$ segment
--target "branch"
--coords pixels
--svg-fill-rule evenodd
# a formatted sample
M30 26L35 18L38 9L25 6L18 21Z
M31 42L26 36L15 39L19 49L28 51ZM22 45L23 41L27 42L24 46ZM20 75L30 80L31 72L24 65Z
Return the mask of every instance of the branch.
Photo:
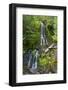
M52 48L54 45L54 43L52 44L46 49L45 48L45 53L47 53L51 47Z

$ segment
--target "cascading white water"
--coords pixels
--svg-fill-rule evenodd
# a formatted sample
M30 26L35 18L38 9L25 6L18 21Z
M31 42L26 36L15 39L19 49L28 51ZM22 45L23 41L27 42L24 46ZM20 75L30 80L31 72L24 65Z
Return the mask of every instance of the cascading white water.
M41 46L43 45L45 45L43 46L48 45L48 43L45 33L45 29L46 29L44 24L41 22L41 36L40 34L41 40Z
M29 69L31 65L30 65L32 58L32 52L33 51L29 50L28 55L29 59L28 57L28 67Z
M39 54L37 49L35 52L34 58L33 59L35 60L32 66L32 69L37 69L37 65L38 55Z
M33 73L36 73L37 67L37 63L39 52L36 48L34 51L34 56L31 50L28 51L28 66L29 70Z

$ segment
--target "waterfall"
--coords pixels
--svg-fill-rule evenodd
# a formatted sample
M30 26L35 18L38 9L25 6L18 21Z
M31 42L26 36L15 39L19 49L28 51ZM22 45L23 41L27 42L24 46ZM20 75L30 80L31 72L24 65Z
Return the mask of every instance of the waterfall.
M39 53L39 51L40 50L36 49L32 51L30 50L29 49L28 56L29 56L28 61L28 67L30 71L30 72L35 73L37 73L37 65ZM40 33L41 43L40 41L42 47L43 44L44 46L48 45L48 42L46 37L45 30L46 29L44 24L41 22L41 33L40 31L41 35Z
M32 51L30 49L28 52L28 67L29 69L31 65L32 55Z
M43 45L45 45L43 46L48 45L48 43L45 32L46 29L44 24L41 22L41 36L40 34L41 40L41 46Z
M32 52L32 56L31 53L29 57L30 57L28 64L28 65L30 72L35 73L37 73L37 63L38 59L39 51L35 49L33 53Z
M38 49L37 51L36 49L35 54L33 58L32 70L33 69L37 69L37 65L38 55Z

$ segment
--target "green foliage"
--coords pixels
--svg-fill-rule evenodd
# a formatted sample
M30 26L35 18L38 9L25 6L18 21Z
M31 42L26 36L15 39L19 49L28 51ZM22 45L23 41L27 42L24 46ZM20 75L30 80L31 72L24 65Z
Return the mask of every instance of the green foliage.
M24 54L26 51L26 54L29 49L32 51L33 57L35 54L35 49L38 47L40 49L40 53L41 53L39 57L38 64L38 71L41 73L46 73L51 71L55 71L54 70L57 66L57 61L56 61L54 53L58 50L55 49L54 51L53 49L47 52L48 53L42 52L45 51L46 48L52 44L52 43L57 44L57 16L43 16L29 15L25 15L21 16L23 17L22 21L23 23L22 27L23 25L23 38L22 36L23 40L23 44ZM40 27L41 23L42 22L43 22L45 26L45 31L46 37L48 41L48 45L47 47L43 46L45 47L40 46L40 35L41 29L40 31L41 25ZM27 72L25 73L29 73L28 70L27 66L24 65L24 73ZM43 49L45 50L42 50Z
M23 44L24 50L27 51L28 49L32 49L32 50L36 48L37 47L39 47L40 43L40 25L41 21L44 21L44 26L46 23L46 31L45 31L49 44L49 45L54 42L57 42L57 34L56 36L57 32L57 17L55 16L39 16L27 15L23 15L23 39L24 37Z
M47 73L45 72L49 72L53 71L53 69L57 68L57 62L54 56L52 55L54 54L56 50L52 51L54 50L52 50L46 54L44 53L42 53L39 59L38 64L39 72L43 73L41 72L45 73L43 72Z

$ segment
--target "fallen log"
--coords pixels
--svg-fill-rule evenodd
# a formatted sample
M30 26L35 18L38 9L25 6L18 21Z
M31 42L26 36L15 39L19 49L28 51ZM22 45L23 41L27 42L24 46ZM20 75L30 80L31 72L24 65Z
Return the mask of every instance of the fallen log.
M54 43L52 44L46 49L45 48L45 53L47 53L50 49L54 47Z

